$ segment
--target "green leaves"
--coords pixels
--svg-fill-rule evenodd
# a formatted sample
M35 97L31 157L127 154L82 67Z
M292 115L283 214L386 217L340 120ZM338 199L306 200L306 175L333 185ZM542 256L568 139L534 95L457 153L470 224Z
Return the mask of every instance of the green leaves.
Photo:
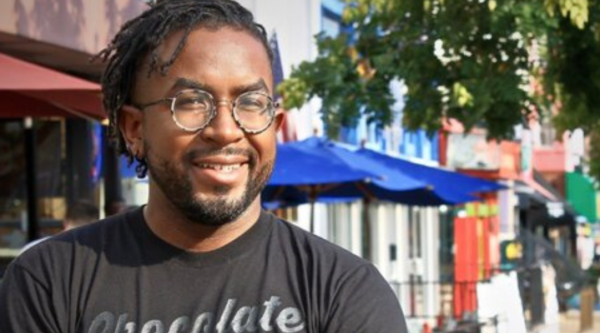
M512 138L514 125L521 124L532 108L551 116L558 100L562 101L562 111L555 121L560 130L582 127L588 132L600 130L600 48L600 4L586 0L489 0L485 1L463 0L342 0L348 5L343 13L343 22L354 29L352 35L342 34L334 38L317 35L319 55L314 61L302 63L279 88L285 98L285 107L299 107L315 95L322 99L321 114L331 136L335 137L341 126L353 125L362 116L382 127L391 124L394 118L392 107L394 101L389 82L402 81L406 86L402 124L409 129L423 128L430 132L439 130L445 117L456 118L468 128L482 126L487 128L490 138L503 139Z
M583 29L585 24L588 22L589 11L588 10L589 7L588 0L545 0L544 5L548 13L554 17L557 7L563 17L570 17L571 23L580 29Z
M474 98L464 86L458 82L456 82L453 86L452 92L453 98L453 100L458 107L461 108L469 106L472 107Z

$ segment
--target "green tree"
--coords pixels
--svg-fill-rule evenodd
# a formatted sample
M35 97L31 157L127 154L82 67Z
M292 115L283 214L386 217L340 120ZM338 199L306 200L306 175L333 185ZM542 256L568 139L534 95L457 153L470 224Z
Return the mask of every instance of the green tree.
M407 129L424 129L430 132L438 131L447 117L457 119L469 129L476 126L487 128L490 139L512 139L514 126L523 122L533 109L550 117L558 102L560 110L556 123L560 131L581 127L588 133L600 131L600 72L600 3L585 0L341 0L347 4L342 19L348 29L334 38L321 34L316 37L319 53L314 61L301 63L279 87L286 108L300 107L315 95L322 99L321 113L330 137L336 137L341 126L353 126L362 116L382 127L391 124L395 116L392 109L394 99L390 87L390 81L401 80L407 87L402 123ZM600 180L600 159L592 169ZM595 142L594 156L600 155L600 142ZM545 89L533 89L533 81Z

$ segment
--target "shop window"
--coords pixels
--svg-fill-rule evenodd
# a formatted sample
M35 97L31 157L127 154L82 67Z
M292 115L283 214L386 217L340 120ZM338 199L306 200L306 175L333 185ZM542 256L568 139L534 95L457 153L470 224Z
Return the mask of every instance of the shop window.
M4 120L0 121L0 177L0 248L18 248L25 244L27 213L27 205L26 178L27 162L25 156L25 143L23 121L19 120ZM64 197L65 187L64 183L63 160L64 152L62 143L63 123L59 121L37 121L33 123L36 136L35 144L37 207L41 225L40 235L43 236L55 233L60 230L60 221L64 216L65 206Z

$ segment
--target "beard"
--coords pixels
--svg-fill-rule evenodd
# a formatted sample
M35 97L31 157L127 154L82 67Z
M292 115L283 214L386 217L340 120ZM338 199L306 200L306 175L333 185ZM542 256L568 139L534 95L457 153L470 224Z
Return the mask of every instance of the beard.
M231 148L194 150L184 154L181 169L172 161L151 155L151 148L146 141L145 145L146 149L145 155L147 160L150 177L154 180L165 196L186 218L195 223L210 226L220 226L236 220L244 213L264 188L273 170L274 160L268 161L258 169L257 161L258 157L256 152L251 149L239 149ZM229 198L228 193L233 189L229 186L217 186L212 188L217 198L201 200L195 196L191 177L185 169L194 167L192 161L200 156L204 157L215 155L243 155L248 157L248 167L249 173L242 196L238 199Z

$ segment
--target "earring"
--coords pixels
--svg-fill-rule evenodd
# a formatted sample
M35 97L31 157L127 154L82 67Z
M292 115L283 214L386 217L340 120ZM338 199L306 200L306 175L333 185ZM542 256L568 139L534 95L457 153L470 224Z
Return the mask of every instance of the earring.
M146 159L138 157L138 153L136 151L135 155L133 155L137 163L135 170L136 170L136 174L139 179L142 179L146 177L148 169L148 167Z
M127 154L126 153L127 163L127 167L131 167L131 166L133 163L134 159L134 155L131 148L131 145L127 144L125 146Z

